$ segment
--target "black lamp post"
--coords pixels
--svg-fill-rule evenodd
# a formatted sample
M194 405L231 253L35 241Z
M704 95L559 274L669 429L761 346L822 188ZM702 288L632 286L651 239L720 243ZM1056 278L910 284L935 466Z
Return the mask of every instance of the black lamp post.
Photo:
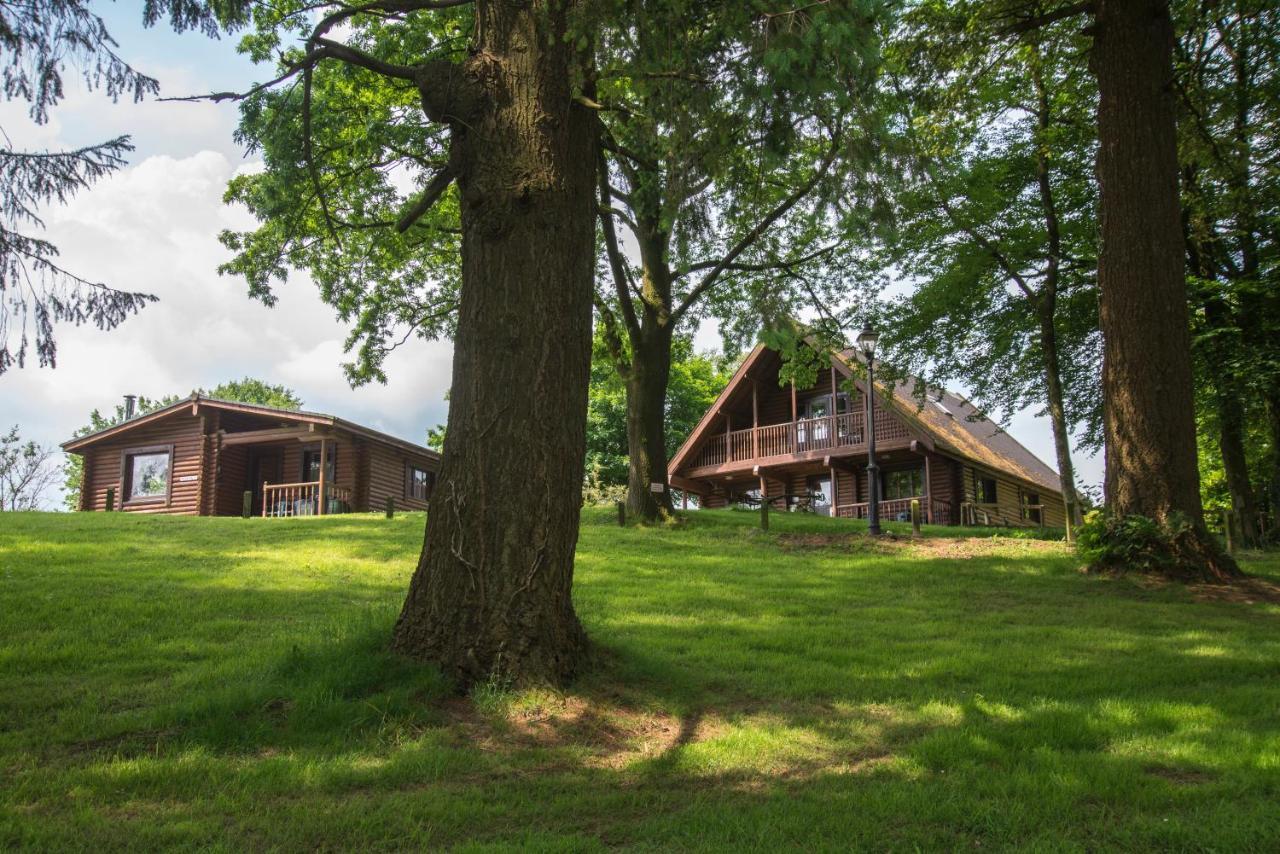
M879 514L879 502L880 484L875 455L874 402L874 367L875 349L878 342L878 334L867 322L857 337L857 343L866 360L868 377L866 399L866 423L865 428L868 439L868 463L867 467L868 489L868 530L871 535L876 536L881 534Z

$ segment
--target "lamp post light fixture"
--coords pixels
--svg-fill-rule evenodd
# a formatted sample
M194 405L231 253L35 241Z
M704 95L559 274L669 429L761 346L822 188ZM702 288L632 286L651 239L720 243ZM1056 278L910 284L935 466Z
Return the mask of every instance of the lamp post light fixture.
M868 530L870 535L878 537L881 533L879 514L880 488L878 469L875 456L874 401L874 366L875 352L879 337L868 321L857 336L857 344L866 360L867 369L866 406L866 423L865 428L868 439L868 463L866 468L868 483Z

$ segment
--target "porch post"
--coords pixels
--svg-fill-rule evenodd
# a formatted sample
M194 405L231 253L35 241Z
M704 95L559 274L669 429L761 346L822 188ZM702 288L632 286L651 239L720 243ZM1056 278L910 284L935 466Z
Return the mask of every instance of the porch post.
M728 412L724 412L726 423L726 461L733 461L732 430L731 416Z
M759 429L758 418L758 404L757 383L753 378L752 385L752 413L753 417L752 430L752 437L753 459L759 459L758 430Z
M319 492L318 503L318 515L323 515L326 513L327 459L327 439L321 437L320 442L320 456L319 481L318 488Z
M925 516L926 521L931 524L935 524L931 494L931 479L930 458L927 452L924 455L924 493L926 501Z
M798 443L797 402L794 378L791 382L791 407L792 417L791 452L797 454L799 450Z

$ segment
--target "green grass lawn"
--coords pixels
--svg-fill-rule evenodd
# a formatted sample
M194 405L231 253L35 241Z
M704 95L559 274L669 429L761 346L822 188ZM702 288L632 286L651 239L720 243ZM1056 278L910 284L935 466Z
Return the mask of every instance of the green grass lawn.
M962 848L1275 850L1280 847L1280 605L1122 579L1083 576L1062 544L1014 537L868 544L854 522L774 514L769 535L754 529L754 514L704 511L679 528L619 529L605 510L584 516L575 593L578 611L595 645L595 663L571 691L511 693L486 685L471 699L453 698L433 670L398 659L385 649L421 543L422 516L270 520L145 518L120 514L0 515L0 848L400 849L801 848ZM1249 559L1248 570L1280 582L1280 558Z

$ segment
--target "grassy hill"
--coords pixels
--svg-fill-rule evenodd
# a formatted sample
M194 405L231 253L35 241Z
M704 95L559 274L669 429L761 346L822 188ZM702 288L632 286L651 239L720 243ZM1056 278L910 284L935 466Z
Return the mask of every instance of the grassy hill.
M571 691L513 693L487 684L471 699L453 698L432 670L397 659L384 649L421 544L422 516L271 520L142 518L120 514L0 515L0 848L421 848L588 850L610 846L704 848L1124 848L1276 850L1280 837L1280 604L1132 580L1086 577L1062 544L1009 537L868 543L855 522L775 515L772 533L759 533L750 514L701 512L676 529L618 529L607 512L588 512L582 528L576 589L577 608L596 646L594 666ZM1280 559L1247 561L1249 570L1280 581Z

